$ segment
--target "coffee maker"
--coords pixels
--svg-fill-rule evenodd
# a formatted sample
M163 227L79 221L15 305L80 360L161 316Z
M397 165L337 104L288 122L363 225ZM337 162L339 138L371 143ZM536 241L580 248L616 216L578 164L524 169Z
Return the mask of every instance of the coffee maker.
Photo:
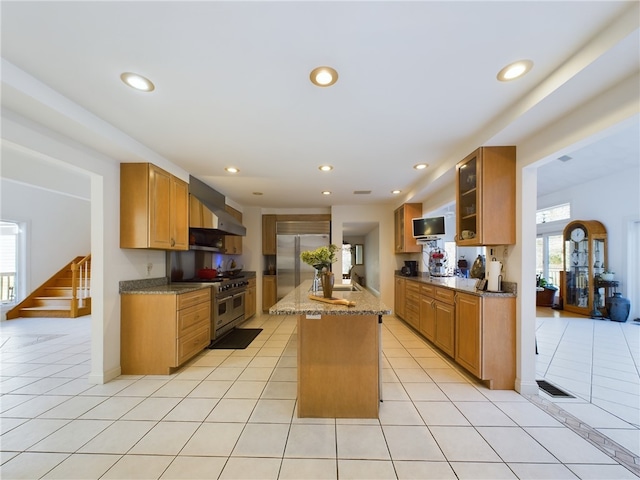
M408 276L417 276L418 274L418 262L416 261L404 261L405 265L402 269L401 271L403 275Z

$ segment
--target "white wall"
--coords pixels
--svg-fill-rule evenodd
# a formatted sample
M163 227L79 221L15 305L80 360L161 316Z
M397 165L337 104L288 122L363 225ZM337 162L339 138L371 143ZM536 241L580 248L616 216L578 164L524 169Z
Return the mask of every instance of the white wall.
M380 227L378 226L368 233L365 238L364 247L364 265L366 269L364 273L365 277L365 286L372 291L378 293L376 294L381 295L381 283L380 279L384 276L380 266L381 261L380 256L382 252L380 248ZM393 303L387 303L387 306L393 309L394 307Z
M1 183L1 219L25 224L26 242L25 289L19 293L18 301L22 300L77 256L84 256L90 253L90 199L83 199L11 181L3 177ZM90 183L87 177L84 182Z

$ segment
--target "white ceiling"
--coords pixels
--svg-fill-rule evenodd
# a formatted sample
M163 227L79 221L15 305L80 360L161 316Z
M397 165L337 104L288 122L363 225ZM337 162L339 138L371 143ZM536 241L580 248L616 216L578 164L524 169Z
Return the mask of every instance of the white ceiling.
M2 106L123 161L141 161L135 142L198 177L240 205L270 208L316 208L340 205L400 202L390 191L401 188L403 200L420 201L446 177L451 162L491 139L514 145L639 69L638 19L629 27L619 18L637 14L637 2L204 2L2 2ZM551 162L539 170L542 194L601 172L603 154L616 159L618 167L638 161L638 126L572 154L571 163ZM523 58L534 60L534 68L525 78L507 84L496 81L496 74L506 63ZM324 90L309 83L308 74L317 65L332 65L341 75L337 84ZM139 72L156 82L155 92L139 93L119 82L123 71ZM588 43L604 46L582 66L568 61ZM555 86L524 111L517 103L545 83ZM316 168L325 162L335 166L333 173L322 173ZM431 164L427 171L417 172L411 166L422 161ZM236 177L223 172L229 164L241 169ZM332 196L322 196L321 190L332 190ZM354 191L370 191L368 195L354 195Z

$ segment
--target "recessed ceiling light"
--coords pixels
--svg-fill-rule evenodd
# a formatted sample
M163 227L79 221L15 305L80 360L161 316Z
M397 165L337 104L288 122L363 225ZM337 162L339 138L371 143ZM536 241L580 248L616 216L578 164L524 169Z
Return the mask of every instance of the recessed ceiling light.
M533 66L533 62L530 60L521 60L510 64L503 68L497 75L497 80L505 82L510 81L520 77L530 71Z
M420 163L413 166L413 168L417 170L421 170L427 168L428 166L428 164L424 163Z
M120 78L124 83L133 88L140 91L149 92L153 91L155 88L154 84L148 79L140 75L130 72L126 72L121 74Z
M229 166L231 167L226 167L225 170L226 171L229 173L233 173L234 174L239 172L239 169L235 167L233 167Z
M401 192L401 190L392 190L391 193L395 195L400 194Z
M333 166L329 165L322 165L318 167L319 169L319 170L327 172L332 170L333 168Z
M338 74L336 70L331 67L326 66L322 66L316 68L311 71L310 75L310 79L313 84L320 87L327 87L332 85L336 83L338 78Z
M329 191L322 191L322 194L325 195L329 195L332 193Z

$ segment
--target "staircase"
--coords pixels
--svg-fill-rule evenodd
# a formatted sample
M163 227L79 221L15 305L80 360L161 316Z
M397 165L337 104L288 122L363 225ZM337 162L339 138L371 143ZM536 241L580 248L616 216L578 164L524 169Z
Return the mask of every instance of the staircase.
M91 276L91 254L85 257L77 257L58 272L15 307L7 312L7 320L22 317L74 318L91 314L90 282Z

